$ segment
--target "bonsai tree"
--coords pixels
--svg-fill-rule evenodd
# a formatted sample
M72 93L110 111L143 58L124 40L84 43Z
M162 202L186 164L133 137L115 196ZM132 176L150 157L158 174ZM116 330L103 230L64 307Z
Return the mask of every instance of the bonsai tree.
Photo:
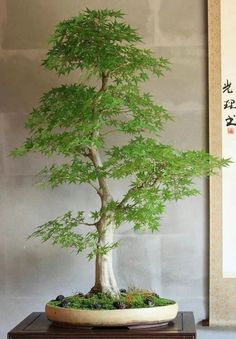
M86 10L79 15L59 23L50 39L51 46L43 63L46 69L56 71L58 75L65 75L78 70L78 83L61 85L50 90L42 96L39 106L33 110L25 124L30 134L22 146L11 152L15 156L21 156L31 151L41 153L48 157L58 155L63 157L64 163L57 164L44 168L40 173L42 181L53 188L63 184L86 184L94 188L94 199L100 198L100 208L89 215L80 210L75 214L72 210L36 228L31 237L40 237L43 242L50 240L53 244L72 249L78 253L88 249L88 259L96 258L95 283L90 292L108 292L113 295L120 295L112 265L112 250L119 244L113 240L113 232L125 222L132 224L135 231L146 229L153 232L159 230L160 221L167 202L198 194L198 190L193 187L193 178L212 175L221 167L228 165L228 160L218 158L202 151L177 151L173 147L158 142L158 137L165 124L172 117L163 106L155 103L150 93L142 91L141 86L152 75L160 77L169 69L169 61L163 57L155 58L150 50L138 47L142 40L136 30L124 22L122 12L114 10ZM113 198L109 185L109 179L120 180L128 177L130 184L124 195L118 200ZM128 141L122 145L107 146L105 136L110 135L110 144L115 131L129 136ZM80 225L87 225L88 233L80 232Z

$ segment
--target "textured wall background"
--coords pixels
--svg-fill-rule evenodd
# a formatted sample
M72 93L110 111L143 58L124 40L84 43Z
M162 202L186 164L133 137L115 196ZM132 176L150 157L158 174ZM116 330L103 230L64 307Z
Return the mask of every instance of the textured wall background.
M127 21L138 28L144 39L146 47L150 47L156 55L170 58L173 70L164 78L156 82L150 81L146 88L154 94L157 100L172 112L176 122L169 123L163 135L163 140L183 149L192 148L207 149L207 9L205 0L46 0L0 0L0 196L1 233L0 242L0 328L1 338L6 338L6 332L30 312L43 310L46 301L58 294L69 294L76 291L87 291L92 284L93 278L93 263L87 264L85 256L75 256L62 249L54 248L48 244L41 245L38 241L25 241L26 237L34 227L70 209L85 208L90 204L93 198L92 192L85 187L67 186L52 190L41 190L33 186L35 173L47 163L44 158L37 154L14 160L8 157L9 151L23 141L26 135L24 128L24 121L27 114L38 101L43 91L60 83L55 74L43 70L40 66L40 62L47 49L47 39L57 21L70 17L86 7L93 8L111 7L123 10L127 15ZM181 309L194 311L197 322L207 316L208 290L207 280L208 270L208 198L206 180L197 183L202 193L200 196L169 205L159 234L137 236L126 228L120 230L116 237L123 239L122 247L115 252L115 269L119 279L120 286L137 285L157 290L160 294L177 300ZM209 338L216 335L211 330L199 330L199 338ZM118 196L125 188L114 182L113 193ZM230 331L217 331L217 338L229 337Z

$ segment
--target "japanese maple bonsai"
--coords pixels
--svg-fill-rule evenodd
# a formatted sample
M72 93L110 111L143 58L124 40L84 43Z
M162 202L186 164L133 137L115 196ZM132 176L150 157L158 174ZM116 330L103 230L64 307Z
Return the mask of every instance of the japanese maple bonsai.
M125 222L133 224L134 230L158 231L161 217L167 202L198 194L198 190L192 186L194 177L209 176L222 167L228 165L228 160L220 159L202 151L176 151L173 147L158 142L158 137L165 124L171 117L164 107L154 102L151 94L141 90L142 84L149 79L150 75L160 77L169 69L169 61L163 57L155 58L150 50L138 47L142 40L136 30L124 22L122 12L114 10L91 10L87 9L79 15L59 23L50 39L51 47L43 63L46 69L56 71L58 75L65 75L78 70L78 83L64 85L50 90L42 96L40 105L32 111L26 123L30 135L22 146L13 151L13 155L23 155L31 151L41 153L48 157L55 155L63 156L64 164L55 163L50 167L44 168L40 173L43 181L53 188L63 184L86 184L94 188L94 199L100 198L100 209L92 211L90 216L83 211L69 211L65 214L38 227L32 235L62 247L73 249L78 253L89 249L88 259L96 258L95 282L90 293L106 293L118 299L120 295L112 265L112 250L119 244L113 240L113 232ZM109 179L118 180L125 178L131 179L129 187L121 199L114 199L108 184ZM122 145L108 146L104 137L110 137L109 144L113 141L112 135L115 131L129 136L129 141ZM80 224L88 226L87 234L78 232Z

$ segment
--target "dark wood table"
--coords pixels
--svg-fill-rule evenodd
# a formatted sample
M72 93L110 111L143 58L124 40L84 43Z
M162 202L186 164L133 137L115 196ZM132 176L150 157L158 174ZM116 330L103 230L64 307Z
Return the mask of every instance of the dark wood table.
M72 339L99 338L99 339L108 338L122 339L127 338L133 338L146 339L150 338L167 339L196 339L196 332L194 318L192 312L179 312L175 320L168 325L167 326L143 328L91 328L87 327L67 328L59 327L54 325L46 318L45 313L39 312L32 313L13 329L8 334L8 339L52 339L52 338L65 339L69 338Z

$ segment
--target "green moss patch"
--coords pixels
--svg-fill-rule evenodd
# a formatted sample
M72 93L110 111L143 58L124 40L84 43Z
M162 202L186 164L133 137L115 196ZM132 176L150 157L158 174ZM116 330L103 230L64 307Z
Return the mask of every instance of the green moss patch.
M175 301L160 297L155 293L151 291L147 291L132 289L126 291L122 289L119 297L112 296L107 293L101 293L85 294L79 293L69 297L59 296L54 300L51 300L48 304L52 306L70 308L74 309L95 310L100 310L98 309L107 310L122 309L143 308L147 308L161 306L165 306L175 304Z

